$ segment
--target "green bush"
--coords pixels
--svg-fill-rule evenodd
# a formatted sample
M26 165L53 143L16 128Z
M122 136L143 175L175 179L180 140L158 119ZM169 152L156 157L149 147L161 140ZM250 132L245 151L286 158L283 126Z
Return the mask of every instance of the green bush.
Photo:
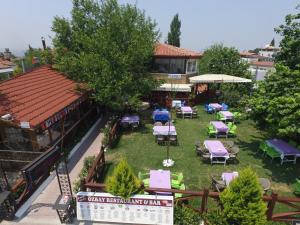
M213 211L208 212L204 214L203 213L203 217L206 222L207 225L228 225L228 224L225 218L224 217L223 212L220 210L215 210Z
M230 224L247 225L267 225L266 216L266 205L262 199L262 189L259 183L257 176L253 170L248 167L240 172L238 177L231 182L228 188L227 188L221 193L220 198L221 202L223 206L223 213L225 221Z
M108 177L107 181L106 182L106 191L116 196L121 196L121 197L126 199L130 197L131 195L139 192L141 186L141 182L134 174L131 168L125 160L121 160L117 166L114 169L112 176Z
M201 217L199 213L194 211L193 209L186 207L183 205L175 205L174 210L174 224L177 225L199 225L201 221Z
M78 177L73 184L73 191L76 193L80 191L82 191L81 188L81 182L87 177L89 169L90 169L96 157L94 156L89 156L84 159L84 161L83 168L81 170Z

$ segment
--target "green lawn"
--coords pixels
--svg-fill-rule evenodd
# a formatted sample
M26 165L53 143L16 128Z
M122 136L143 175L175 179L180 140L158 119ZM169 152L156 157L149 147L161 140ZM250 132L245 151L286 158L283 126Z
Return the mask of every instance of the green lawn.
M210 174L221 175L223 171L238 171L245 167L250 166L255 170L259 177L265 177L271 179L272 189L282 195L292 195L292 186L295 182L295 178L300 174L299 162L297 165L289 164L280 165L279 160L274 160L272 164L270 158L263 158L260 154L256 154L259 143L268 137L265 133L259 131L251 120L245 120L238 124L237 138L230 138L227 140L233 140L240 148L240 152L238 156L239 163L235 164L227 164L226 166L219 164L212 165L202 162L200 158L196 155L194 144L196 140L202 141L209 139L206 133L206 128L210 121L215 120L215 115L208 114L204 111L202 106L199 106L199 117L196 119L176 119L175 124L178 136L179 146L170 146L170 152L171 158L175 161L175 165L169 170L176 172L183 172L184 176L184 181L188 190L199 190L205 187L210 187ZM166 158L166 146L159 146L155 141L152 131L153 126L150 118L150 114L145 114L143 120L145 126L134 132L123 133L117 147L108 151L106 157L109 167L108 174L110 174L114 165L122 158L126 158L129 163L137 174L139 170L158 169L163 169L162 160ZM220 140L225 140L225 138L220 138Z

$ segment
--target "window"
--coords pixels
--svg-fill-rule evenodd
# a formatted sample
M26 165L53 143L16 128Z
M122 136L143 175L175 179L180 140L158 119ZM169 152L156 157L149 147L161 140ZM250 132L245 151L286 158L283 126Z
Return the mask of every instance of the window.
M184 59L180 59L162 58L156 58L154 62L154 71L152 72L161 73L165 73L180 74L184 74L184 65L185 61Z
M187 62L186 72L187 74L192 73L196 73L197 71L197 62L194 58L194 60L189 59Z

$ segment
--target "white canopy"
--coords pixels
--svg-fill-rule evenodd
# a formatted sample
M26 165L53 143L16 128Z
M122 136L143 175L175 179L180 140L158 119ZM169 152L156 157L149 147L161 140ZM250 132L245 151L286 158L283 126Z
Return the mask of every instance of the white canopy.
M189 78L190 82L193 83L242 83L253 82L249 79L247 79L239 77L229 75L221 74L203 74L205 75L200 75L192 77Z
M191 92L191 88L192 84L175 84L165 83L163 84L159 87L154 90L159 91L166 91L183 92Z

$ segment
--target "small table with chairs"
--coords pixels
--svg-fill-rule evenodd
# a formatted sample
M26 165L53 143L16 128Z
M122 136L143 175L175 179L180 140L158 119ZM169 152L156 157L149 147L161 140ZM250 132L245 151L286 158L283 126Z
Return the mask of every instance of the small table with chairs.
M127 114L123 116L120 123L123 128L129 128L127 127L136 128L139 126L140 121L140 117L137 115L131 115Z
M229 111L220 111L219 114L221 118L221 120L228 121L233 121L234 117L233 113L232 113Z
M226 139L228 135L228 131L229 129L227 125L221 121L211 121L210 124L211 125L214 127L215 131L215 136L216 138L221 137L226 137Z
M166 122L170 120L171 116L169 111L165 109L157 109L155 110L154 110L152 114L152 118L154 122L158 122L157 121L165 123Z
M171 125L167 125L163 126L154 126L153 129L153 134L156 138L156 142L159 144L163 145L169 140L171 144L177 145L177 134L175 126Z
M183 106L182 108L181 106L182 118L192 118L193 113L193 109L189 106Z
M169 170L150 170L150 180L149 187L152 188L160 188L171 189L171 174ZM165 192L156 192L157 194L164 195L170 195L173 193Z
M221 105L218 103L210 103L208 106L213 108L215 112L222 110L222 105Z
M222 143L220 141L210 140L205 140L204 143L205 148L209 150L210 156L211 164L217 163L226 164L227 159L229 159L229 153Z

